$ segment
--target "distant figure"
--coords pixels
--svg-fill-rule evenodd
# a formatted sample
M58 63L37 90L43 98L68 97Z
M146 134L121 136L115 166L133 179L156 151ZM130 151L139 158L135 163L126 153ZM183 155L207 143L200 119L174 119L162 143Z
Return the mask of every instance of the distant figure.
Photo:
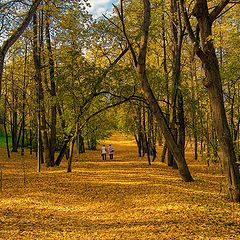
M152 161L153 163L156 157L156 149L154 145L151 149Z
M114 151L112 146L111 143L108 147L108 149L110 160L113 159L113 153Z
M101 153L102 157L102 160L106 160L106 148L104 144L102 147Z

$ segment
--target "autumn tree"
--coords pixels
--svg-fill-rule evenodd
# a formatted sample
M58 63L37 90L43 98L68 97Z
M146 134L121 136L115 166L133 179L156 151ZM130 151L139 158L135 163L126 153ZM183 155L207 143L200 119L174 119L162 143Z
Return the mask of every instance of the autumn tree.
M226 173L228 181L229 194L232 201L239 202L240 200L240 180L239 171L236 164L236 157L228 123L224 106L223 93L219 65L215 50L212 32L212 26L215 21L229 3L229 0L222 1L210 11L207 1L203 0L197 0L192 10L192 14L196 19L195 32L193 28L194 24L190 22L190 15L186 8L186 4L184 0L181 0L181 5L189 36L194 45L196 53L202 62L206 77L203 82L203 85L207 88L210 101L213 118L215 125L217 136L220 142L220 146L223 154L223 161L224 169Z
M143 18L141 35L141 39L139 43L139 50L138 55L135 50L128 36L124 20L123 9L123 1L120 2L120 10L116 6L115 8L121 21L123 34L129 46L133 59L134 66L138 77L141 82L143 91L145 96L148 101L150 107L160 127L167 142L167 144L173 155L177 163L179 170L181 176L184 181L194 181L189 171L186 161L179 148L170 130L162 110L159 105L154 95L148 80L146 60L148 43L148 35L150 23L150 14L151 10L150 5L150 1L144 0L143 3Z

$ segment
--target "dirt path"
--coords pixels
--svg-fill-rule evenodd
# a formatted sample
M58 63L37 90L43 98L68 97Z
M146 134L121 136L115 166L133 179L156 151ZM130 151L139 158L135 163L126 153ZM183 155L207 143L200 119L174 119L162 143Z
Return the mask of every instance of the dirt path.
M183 183L176 170L171 169L158 161L149 167L146 159L138 158L135 144L133 140L124 137L114 136L111 140L105 141L104 144L113 144L115 152L113 161L101 161L100 151L89 151L79 156L75 156L72 173L66 173L66 160L57 168L49 169L43 168L40 174L36 173L36 158L27 156L21 157L16 154L8 161L2 153L0 162L3 170L3 191L0 195L0 239L86 239L90 240L97 239L144 239L240 239L240 206L229 202L225 197L224 193L220 191L223 184L223 177L200 163L190 163L190 168L196 181L192 183Z

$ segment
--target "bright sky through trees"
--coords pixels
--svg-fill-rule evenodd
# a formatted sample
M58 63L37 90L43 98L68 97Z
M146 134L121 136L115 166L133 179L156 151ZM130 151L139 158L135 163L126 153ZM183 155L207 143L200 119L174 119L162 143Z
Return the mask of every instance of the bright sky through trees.
M118 0L89 0L89 2L91 5L90 11L94 16L98 16L97 17L102 15L104 13L113 11L112 10L113 5L112 7L113 2L115 4L119 3L118 2Z

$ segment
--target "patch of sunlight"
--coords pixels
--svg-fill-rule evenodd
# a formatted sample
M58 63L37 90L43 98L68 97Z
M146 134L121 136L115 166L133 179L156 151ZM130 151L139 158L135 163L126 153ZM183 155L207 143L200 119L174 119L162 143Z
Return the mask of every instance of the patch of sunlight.
M135 142L133 141L114 141L106 140L101 143L103 144L105 143L107 145L112 144L113 146L113 147L117 145L121 145L122 147L122 145L127 146L135 146L133 147L137 146Z
M109 181L105 181L110 184L125 185L140 185L148 183L145 181L137 181L139 182L131 181L125 181L123 180L119 181L115 181L107 180Z
M110 138L102 141L102 144L110 144L121 145L136 146L136 142L134 138L131 136L125 136L121 134L113 134Z
M195 210L200 208L204 209L205 208L199 205L192 204L178 203L179 204L173 203L175 204L167 204L157 205L157 206L155 205L146 207L147 209L157 211L165 211L167 212L171 210L183 211L184 209L184 211L191 210L195 209Z
M156 206L152 206L144 207L151 210L160 211L164 211L168 212L170 210L178 210L189 209L192 207L188 204L168 204L164 203L164 204Z

